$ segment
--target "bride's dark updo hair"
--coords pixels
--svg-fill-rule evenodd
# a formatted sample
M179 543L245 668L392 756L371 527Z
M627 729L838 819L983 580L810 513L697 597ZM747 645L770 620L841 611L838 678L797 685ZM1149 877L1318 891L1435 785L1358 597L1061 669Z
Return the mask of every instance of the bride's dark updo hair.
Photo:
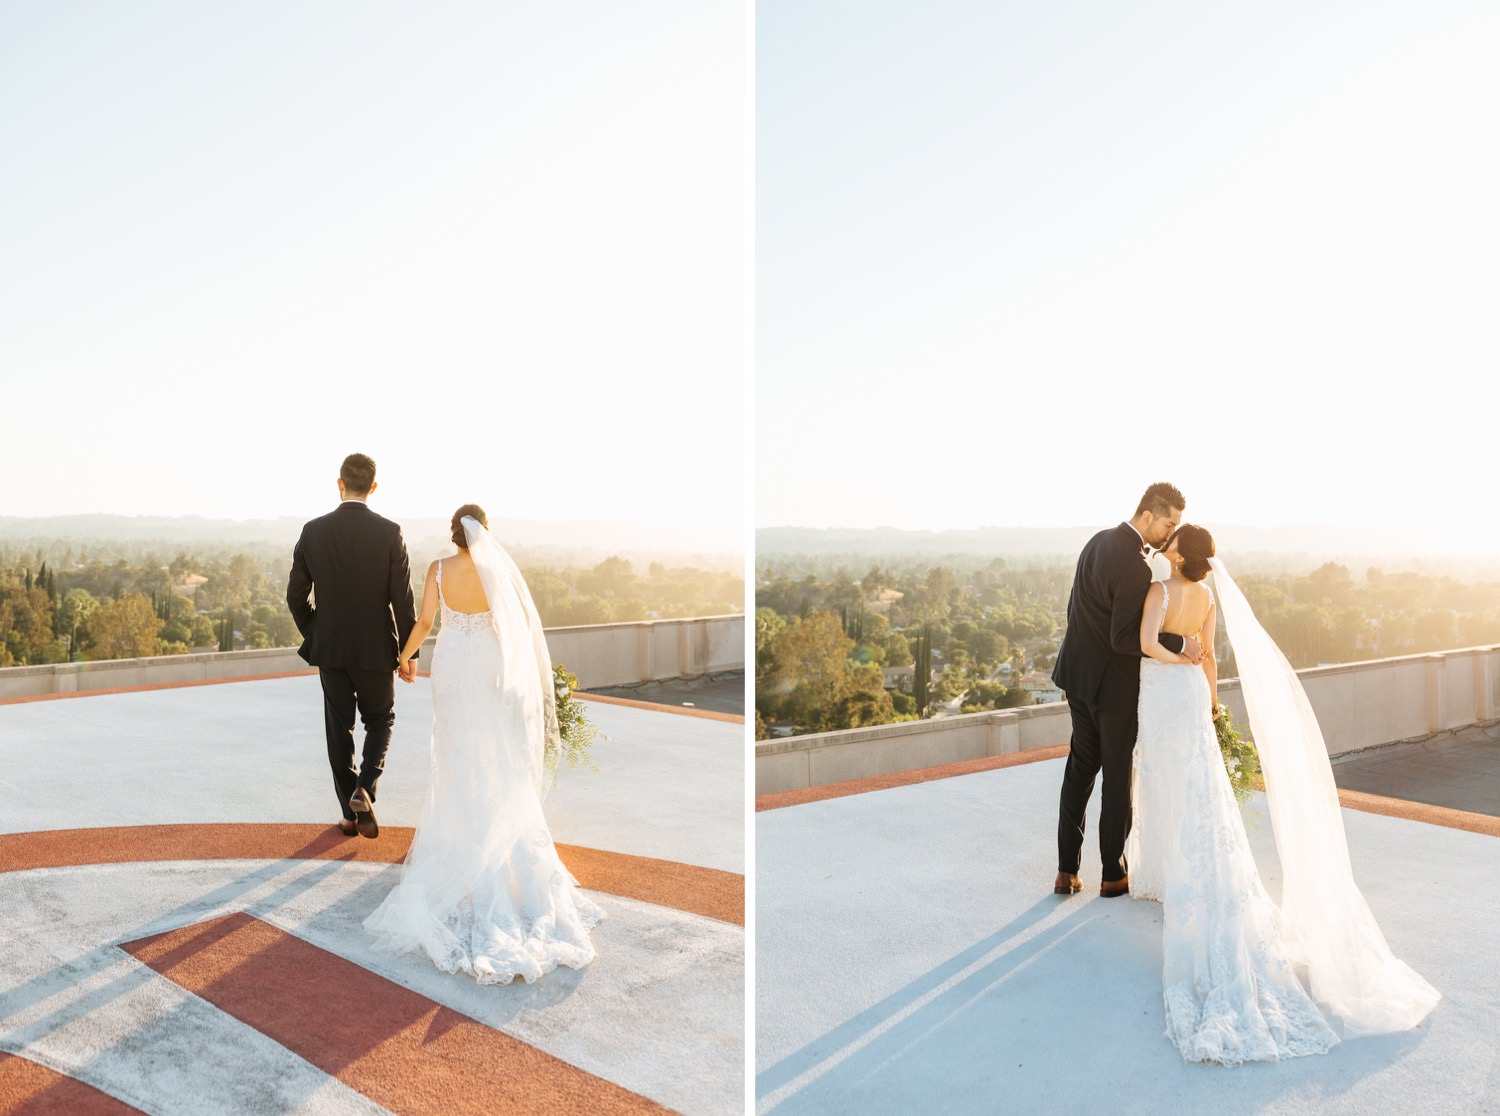
M1205 528L1191 524L1184 524L1177 529L1162 549L1167 549L1175 540L1178 552L1183 558L1182 575L1190 581L1200 582L1210 571L1208 559L1215 556L1215 545L1212 535Z
M461 549L467 549L467 542L462 520L466 516L476 519L479 523L487 528L488 524L485 512L479 505L470 503L463 505L454 512L451 522L451 539Z

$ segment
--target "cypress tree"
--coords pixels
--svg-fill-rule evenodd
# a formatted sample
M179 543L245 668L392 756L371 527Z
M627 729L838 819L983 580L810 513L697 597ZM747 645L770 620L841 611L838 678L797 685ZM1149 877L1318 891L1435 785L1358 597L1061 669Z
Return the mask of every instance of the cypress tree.
M918 637L916 649L913 695L916 702L918 716L924 716L928 705L931 670L931 658L930 625L924 623L922 635Z

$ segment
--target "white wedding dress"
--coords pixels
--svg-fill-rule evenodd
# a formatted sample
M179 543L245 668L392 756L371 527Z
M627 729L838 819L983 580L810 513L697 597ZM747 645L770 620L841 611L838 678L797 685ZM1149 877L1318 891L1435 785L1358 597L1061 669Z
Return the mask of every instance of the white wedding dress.
M1234 1065L1326 1052L1343 1038L1416 1027L1441 997L1391 953L1352 878L1337 797L1321 733L1294 672L1258 624L1221 562L1212 563L1261 761L1285 879L1281 906L1271 900L1262 883L1217 743L1206 676L1200 667L1142 659L1138 733L1133 776L1133 825L1126 846L1131 895L1163 903L1163 980L1166 1032L1186 1060Z
M476 522L468 519L470 551L481 571L491 611L465 614L448 608L441 595L441 562L436 576L442 621L430 670L433 713L431 787L398 884L364 923L384 952L423 951L442 971L470 973L481 984L533 981L561 965L580 969L596 957L588 932L603 918L602 910L579 891L576 881L558 857L542 810L543 760L551 671L550 660L535 662L537 640L518 621L531 602L517 571L500 581L485 577L488 568L502 565L489 546L499 549ZM508 623L493 616L497 597L511 615ZM543 668L548 682L545 694L538 693Z

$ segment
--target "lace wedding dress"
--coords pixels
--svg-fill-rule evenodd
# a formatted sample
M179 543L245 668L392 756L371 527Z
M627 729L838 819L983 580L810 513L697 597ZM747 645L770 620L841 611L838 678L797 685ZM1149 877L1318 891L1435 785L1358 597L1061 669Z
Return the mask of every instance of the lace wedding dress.
M1217 743L1207 679L1200 667L1142 659L1133 788L1134 823L1126 847L1132 897L1163 903L1163 973L1166 1032L1186 1060L1230 1065L1324 1053L1343 1038L1414 1028L1441 998L1433 988L1391 953L1352 877L1339 808L1323 738L1295 673L1260 626L1220 561L1212 559L1226 624L1237 658L1283 867L1283 905L1274 904L1262 884Z
M1230 1065L1324 1053L1339 1041L1298 980L1280 941L1279 912L1263 887L1216 740L1207 679L1201 667L1166 663L1145 657L1141 666L1138 736L1133 771L1134 825L1125 845L1132 897L1163 902L1163 971L1166 1032L1186 1060Z
M582 893L557 854L542 809L543 738L551 695L550 660L545 661L546 693L538 694L541 665L533 661L538 640L529 640L525 625L511 624L513 639L499 637L508 626L491 614L454 612L441 597L441 562L436 576L442 621L431 666L433 775L431 786L399 883L364 923L384 952L423 951L442 971L470 973L481 984L533 981L561 965L581 969L596 957L588 934L604 913ZM492 611L498 599L513 614L532 604L517 571L502 582L484 575L499 563L478 521L464 520Z

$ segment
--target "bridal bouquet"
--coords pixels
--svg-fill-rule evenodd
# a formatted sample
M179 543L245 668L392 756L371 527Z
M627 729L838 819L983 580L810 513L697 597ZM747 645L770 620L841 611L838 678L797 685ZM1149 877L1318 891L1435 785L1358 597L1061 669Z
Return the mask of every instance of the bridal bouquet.
M1219 746L1236 800L1242 803L1248 798L1252 790L1258 789L1261 770L1257 753L1252 740L1240 734L1228 709L1221 704L1217 707L1218 717L1214 722Z
M585 716L582 704L572 695L579 679L558 662L553 669L556 710L562 742L562 759L570 770L580 765L597 774L599 770L591 757L591 747L595 740L603 738L602 731Z

